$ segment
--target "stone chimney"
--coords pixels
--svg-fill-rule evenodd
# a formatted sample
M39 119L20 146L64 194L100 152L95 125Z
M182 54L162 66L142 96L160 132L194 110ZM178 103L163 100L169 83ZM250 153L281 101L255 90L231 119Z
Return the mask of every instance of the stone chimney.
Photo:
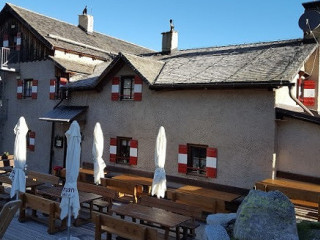
M174 26L172 20L170 20L170 31L168 32L163 32L162 35L162 52L166 54L170 54L173 50L174 51L178 49L178 32L174 30Z
M87 5L84 10L82 15L79 15L79 22L78 26L83 30L87 32L88 34L92 34L93 32L93 25L94 21L93 16L87 14Z
M303 30L305 40L314 40L315 37L318 41L320 38L320 1L312 1L314 2L310 2L302 3L302 4L305 9L304 13L302 15L299 20L299 25L302 30Z

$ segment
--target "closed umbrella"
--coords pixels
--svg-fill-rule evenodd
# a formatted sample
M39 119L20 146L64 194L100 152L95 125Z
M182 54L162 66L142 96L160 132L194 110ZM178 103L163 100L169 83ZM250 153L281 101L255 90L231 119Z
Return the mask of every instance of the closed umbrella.
M164 127L162 126L161 126L158 133L156 141L155 152L155 167L156 167L152 184L152 195L156 195L158 199L160 197L164 198L166 189L167 189L166 182L166 175L164 167L165 163L166 155L166 149L167 141Z
M24 170L26 163L26 135L28 131L28 127L26 123L24 116L20 117L14 129L14 132L16 136L15 138L14 149L14 167L9 177L11 177L10 178L12 182L12 186L10 194L11 198L16 194L18 199L18 191L25 192L26 186L26 179Z
M81 145L80 147L81 139L80 128L77 121L73 121L69 129L65 134L67 139L67 145L66 168L66 181L61 194L62 199L60 205L61 213L59 218L64 219L68 214L68 220L67 224L68 230L68 239L70 239L70 235L71 215L73 215L76 219L80 209L79 196L77 188L77 180L79 172L80 164L80 159Z
M102 158L104 145L104 138L100 123L98 122L97 122L94 129L93 138L93 146L92 150L94 165L94 181L96 184L100 184L101 180L100 179L104 177L104 168L107 166Z

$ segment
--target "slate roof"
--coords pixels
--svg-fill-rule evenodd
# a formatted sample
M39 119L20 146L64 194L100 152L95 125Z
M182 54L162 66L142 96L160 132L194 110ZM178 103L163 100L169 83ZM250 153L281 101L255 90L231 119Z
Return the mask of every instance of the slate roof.
M160 60L165 61L165 65L155 82L154 85L160 85L164 86L168 85L201 84L206 84L251 83L258 83L278 81L291 81L306 60L316 48L316 44L306 44L300 39L290 40L271 42L237 45L179 51L168 56L158 56Z
M32 32L39 34L42 39L47 45L49 47L56 47L71 50L95 56L109 59L111 55L118 53L120 51L135 54L149 53L154 51L131 43L112 37L96 32L92 34L88 34L77 26L48 17L31 11L14 5L8 2L2 11L3 12L7 11L11 13L24 23ZM54 39L54 36L67 39L73 42ZM83 46L83 44L90 46L91 48Z
M92 74L94 71L96 64L83 63L78 61L68 60L69 59L55 57L49 56L49 58L53 60L57 66L58 66L64 70L64 71L80 73L87 74Z
M305 43L300 39L237 45L196 49L177 51L169 55L162 55L161 53L149 54L143 56L135 56L128 54L119 53L99 78L97 78L89 84L84 80L78 83L78 89L93 88L99 85L99 82L104 81L105 76L122 60L127 63L130 67L148 83L151 89L174 88L255 88L259 87L262 88L277 87L291 84L290 82L299 71L303 64L317 47L316 43ZM70 85L69 89L77 89Z

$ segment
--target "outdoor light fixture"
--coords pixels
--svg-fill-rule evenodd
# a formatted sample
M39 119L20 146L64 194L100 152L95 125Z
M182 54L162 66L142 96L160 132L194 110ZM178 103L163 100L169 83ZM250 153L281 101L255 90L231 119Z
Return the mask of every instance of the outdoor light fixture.
M55 147L58 148L63 148L63 137L61 136L56 136L55 139L54 144L55 142Z

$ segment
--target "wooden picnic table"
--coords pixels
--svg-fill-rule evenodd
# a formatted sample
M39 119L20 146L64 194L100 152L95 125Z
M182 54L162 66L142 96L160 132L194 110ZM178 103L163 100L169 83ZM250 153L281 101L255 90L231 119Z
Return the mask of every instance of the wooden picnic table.
M111 211L123 217L126 216L130 217L134 220L138 219L143 222L146 222L154 224L158 224L165 229L165 239L169 239L169 232L171 228L175 228L176 234L176 239L180 239L180 225L187 221L192 220L192 218L178 214L173 213L162 209L144 206L142 205L130 203L130 204L113 207ZM184 228L184 235L186 235L186 231Z
M53 186L55 187L50 187L42 189L37 190L36 193L46 198L47 197L52 198L50 199L55 199L60 202L62 197L61 198L61 194L63 187L61 186ZM81 191L78 191L79 195L79 200L80 204L87 203L90 205L90 218L85 220L91 220L92 217L93 203L94 200L102 198L102 196L94 193L85 192ZM84 222L83 219L77 218L75 224L78 225L79 225Z
M176 191L187 192L187 193L201 196L215 198L213 199L222 200L228 202L230 202L240 197L241 197L241 195L227 192L219 191L217 190L200 187L198 186L186 185L176 189Z
M318 208L318 221L320 221L320 185L316 184L298 181L286 179L278 178L280 179L266 179L262 181L256 182L255 187L259 190L266 191L271 191L278 190L285 194L294 204L299 205L315 208Z
M30 187L31 188L31 192L34 193L35 193L35 190L37 186L44 184L43 182L39 181L34 181L33 179L29 178L26 177L26 188ZM8 175L0 175L0 185L2 185L4 183L10 185L12 184L12 182Z
M126 181L131 183L140 184L138 185L143 185L143 187L146 187L148 193L150 194L151 192L152 183L153 179L151 178L134 175L126 174L120 174L122 175L118 175L111 178L114 179L118 179L116 180Z

